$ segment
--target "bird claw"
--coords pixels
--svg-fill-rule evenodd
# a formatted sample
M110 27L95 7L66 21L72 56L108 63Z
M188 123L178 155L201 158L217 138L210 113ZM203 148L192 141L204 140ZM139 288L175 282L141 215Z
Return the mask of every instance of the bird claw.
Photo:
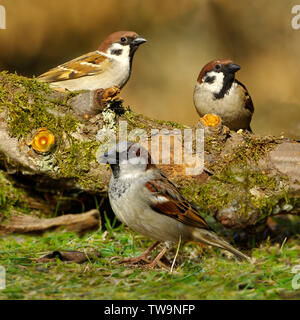
M149 260L147 259L145 254L143 252L143 254L137 257L133 258L127 258L123 259L118 263L123 264L123 263L130 264L137 264L141 262L144 262L149 263Z
M136 264L140 262L146 262L146 263L143 267L143 268L148 269L153 269L158 265L163 268L168 269L167 265L162 262L161 260L168 249L165 246L161 251L151 263L147 258L147 255L159 244L157 243L156 243L139 256L135 258L130 258L124 259L120 262L123 263Z
M121 264L125 263L129 265L136 265L141 263L142 264L143 262L142 268L143 268L148 270L155 269L155 267L159 265L159 266L168 270L169 269L167 265L161 261L154 259L151 263L146 257L138 256L140 257L132 258L128 258L124 259L119 262Z
M95 99L100 107L103 108L109 104L112 103L119 103L123 101L119 96L120 92L120 88L115 86L105 89L99 89L95 91Z
M153 262L149 263L151 262L147 259L147 257L154 249L159 243L157 240L151 247L150 246L147 250L137 257L133 258L126 258L120 261L121 265L122 263L135 264L136 264L143 261L147 263L147 265L151 265L157 258L154 259ZM155 266L157 263L156 264L152 266L155 267Z
M114 86L109 88L108 88L104 90L102 97L102 102L106 103L114 101L118 101L122 100L119 96L120 92L120 88L116 86Z

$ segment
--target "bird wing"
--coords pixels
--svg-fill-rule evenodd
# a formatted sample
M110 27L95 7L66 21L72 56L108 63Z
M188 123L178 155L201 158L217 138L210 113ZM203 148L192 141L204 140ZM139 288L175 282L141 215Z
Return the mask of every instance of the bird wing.
M55 82L67 80L76 79L85 76L89 76L101 73L108 67L110 62L108 58L100 54L96 51L94 51L81 56L65 63L56 67L51 69L45 73L39 76L38 79L44 82Z
M249 93L247 89L244 84L243 84L239 81L235 79L235 82L239 85L245 96L245 108L249 110L252 114L254 111L254 107L253 102Z
M157 212L166 215L183 223L190 226L199 228L203 229L212 230L205 220L201 217L200 213L196 210L190 202L183 198L176 186L163 175L155 179L149 180L145 185L148 190L154 195L152 199L151 208Z

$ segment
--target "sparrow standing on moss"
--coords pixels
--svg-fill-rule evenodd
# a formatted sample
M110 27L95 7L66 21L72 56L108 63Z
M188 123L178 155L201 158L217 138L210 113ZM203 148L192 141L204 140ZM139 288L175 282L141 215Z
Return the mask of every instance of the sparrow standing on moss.
M123 141L119 143L108 152L98 158L98 163L109 163L112 171L112 174L109 186L109 199L113 210L119 220L138 233L157 241L154 245L138 258L131 259L133 263L143 259L160 241L166 244L164 248L153 262L148 266L153 267L165 253L170 243L177 243L180 239L184 241L197 241L227 250L234 254L241 259L250 260L250 258L233 247L215 233L205 221L200 214L180 193L173 183L164 176L153 162L147 150L138 144Z
M215 114L221 117L223 124L233 130L245 129L251 132L250 124L254 110L253 103L251 98L246 88L242 83L235 79L235 74L241 67L230 60L221 59L212 61L205 65L201 71L198 77L194 92L194 103L198 113L201 117L207 114Z
M67 89L71 91L78 90L90 90L105 89L111 87L118 87L121 89L126 83L130 76L132 64L132 60L135 52L139 46L147 41L136 33L131 31L121 31L110 34L100 45L98 50L88 53L63 64L56 67L39 76L37 80L50 83L53 88L63 89Z

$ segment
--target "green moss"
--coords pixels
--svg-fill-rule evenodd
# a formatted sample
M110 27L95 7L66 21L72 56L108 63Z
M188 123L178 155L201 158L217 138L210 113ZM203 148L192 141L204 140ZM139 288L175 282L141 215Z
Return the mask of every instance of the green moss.
M266 153L268 151L276 146L276 140L272 138L268 137L246 136L244 141L243 144L233 151L231 155L231 162L250 160L250 161L254 161L257 163Z
M0 72L0 99L1 103L0 108L2 110L7 110L8 116L8 123L11 135L19 139L28 136L36 129L42 127L46 127L60 136L64 131L69 133L76 130L77 126L77 122L66 107L62 110L64 103L57 105L49 96L52 91L47 84L42 83L34 79L30 79L14 74L9 74L5 72ZM57 114L54 114L56 110Z
M44 157L33 159L40 168L46 171L52 171L54 176L57 169L62 173L63 177L70 178L76 178L80 181L86 181L84 174L89 171L91 162L95 160L95 153L99 144L96 140L80 141L73 136L73 133L77 131L83 120L77 118L67 104L67 101L76 94L72 92L64 96L58 96L63 99L59 100L53 98L53 92L49 86L34 79L30 79L13 74L2 72L0 75L0 99L1 103L0 108L7 111L8 115L8 124L11 136L15 137L19 139L30 137L37 128L46 127L55 134L58 143L57 152L55 152L48 157Z
M95 162L96 158L96 152L101 143L95 140L87 141L79 141L72 137L70 139L68 146L65 146L64 149L57 153L56 157L60 171L63 177L70 178L76 178L79 184L83 186L91 185L90 179L94 179L92 177L88 180L87 174L91 168L91 164Z
M11 215L11 211L20 206L24 207L23 197L24 193L24 192L14 186L12 182L8 179L7 175L4 172L0 171L0 218L5 218Z
M171 127L175 129L187 129L188 127L182 124L177 123L173 121L157 120L153 120L156 122L161 125Z
M189 128L186 126L175 122L169 121L159 120L153 119L141 114L137 114L128 109L127 109L124 114L119 119L127 121L128 125L128 130L134 129L136 128L149 129L159 129L166 128L170 129L170 127L173 129L182 129Z
M288 201L288 181L283 177L278 176L274 177L267 174L254 167L231 166L210 177L206 183L201 185L193 183L183 187L182 191L186 197L194 200L205 214L213 215L221 209L233 207L237 208L237 217L248 220L254 212L259 213L257 221L263 220L268 216L272 214L275 207L278 206L283 207Z
M251 218L254 213L257 221L263 220L274 212L275 208L281 208L290 201L288 194L289 189L287 178L278 174L274 176L261 170L258 165L258 161L264 157L266 153L276 146L276 140L270 137L262 137L243 135L243 141L229 153L216 162L207 165L215 174L208 179L204 184L193 183L183 186L182 191L188 198L194 200L205 214L210 215L215 215L219 210L229 208L234 208L238 217L245 221ZM225 139L221 136L207 136L205 142L205 149L217 157L221 157L221 153L224 148Z

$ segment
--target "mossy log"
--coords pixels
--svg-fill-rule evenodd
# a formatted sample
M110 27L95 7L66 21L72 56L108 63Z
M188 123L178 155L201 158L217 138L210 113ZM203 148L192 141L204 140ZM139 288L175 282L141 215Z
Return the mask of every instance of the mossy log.
M106 141L101 138L101 133L114 131L118 133L120 120L126 121L131 140L135 140L139 132L133 129L144 130L148 135L148 140L152 140L151 129L183 130L190 127L168 121L153 120L135 113L128 108L124 108L120 100L113 100L102 104L98 93L84 92L70 93L52 91L47 84L42 84L36 80L2 72L0 76L0 169L11 179L24 179L23 184L31 184L41 194L50 190L91 194L106 197L110 171L107 165L99 165L96 159L97 151L104 149ZM201 173L191 176L185 173L186 164L166 164L160 166L178 186L186 198L194 202L201 212L214 217L226 227L248 230L265 224L268 217L283 213L300 214L300 143L282 137L260 136L243 132L233 132L220 125L215 128L209 128L202 123L197 126L204 129L204 152L205 170ZM54 142L51 137L41 141L33 140L40 132L55 136L55 142L50 148L43 150L43 143ZM7 184L1 184L0 178L0 191L4 194ZM41 150L33 147L41 142Z

